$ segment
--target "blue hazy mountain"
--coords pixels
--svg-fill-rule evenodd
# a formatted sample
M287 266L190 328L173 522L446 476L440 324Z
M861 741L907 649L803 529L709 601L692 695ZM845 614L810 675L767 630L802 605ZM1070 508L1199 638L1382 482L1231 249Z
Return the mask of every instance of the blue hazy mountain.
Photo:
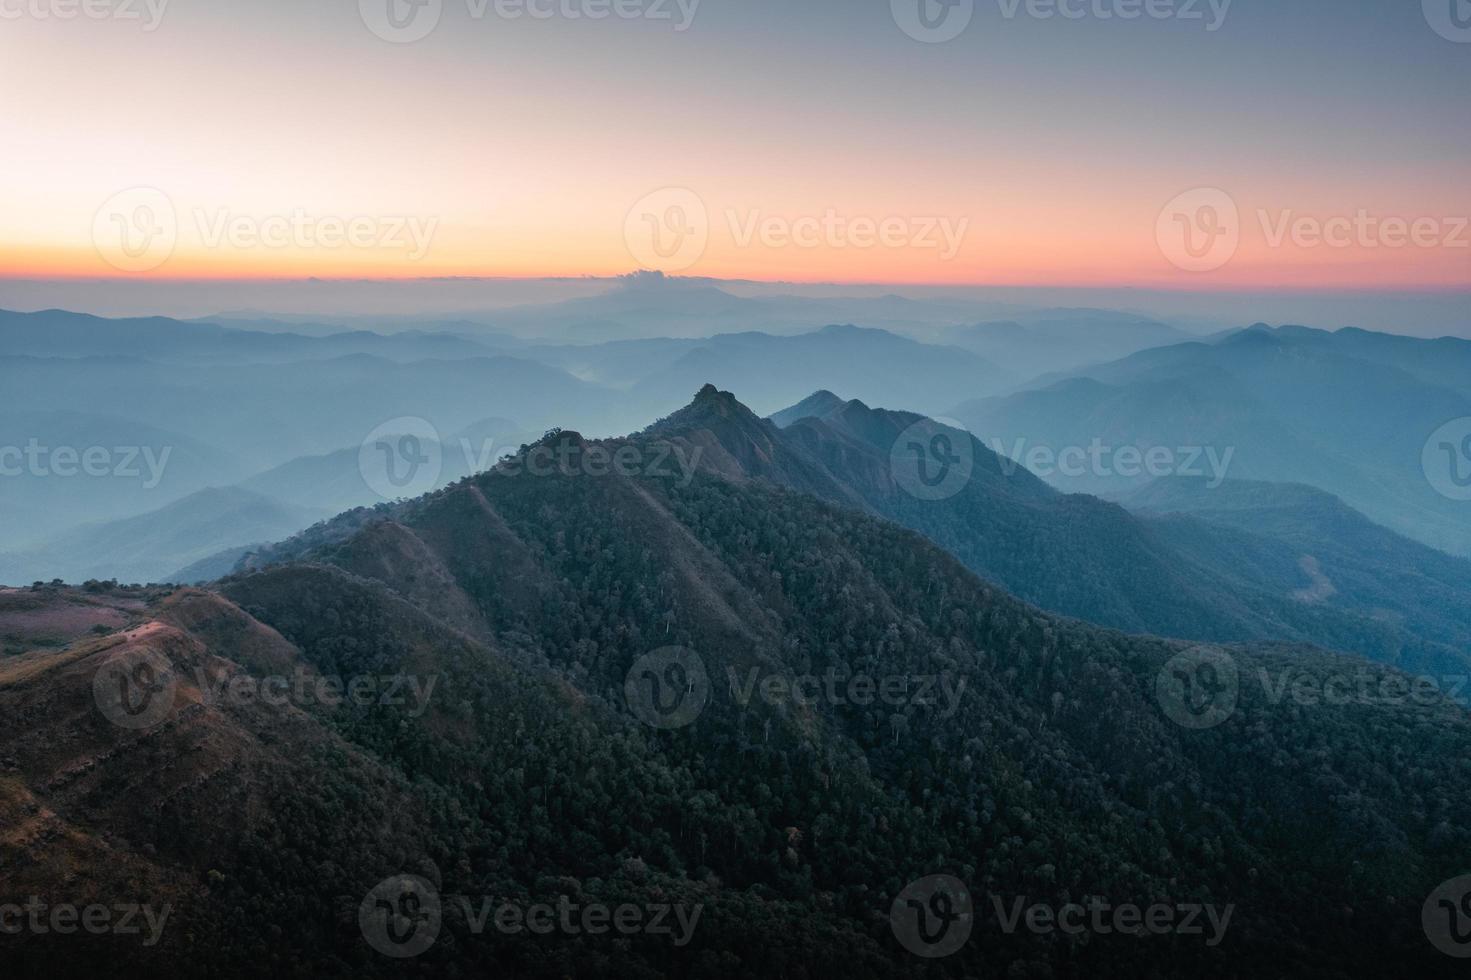
M362 354L398 361L489 356L500 349L491 335L473 339L462 334L414 330L383 334L365 330L338 329L329 333L290 333L290 324L276 323L278 330L247 329L239 322L228 325L215 321L183 321L160 317L124 319L108 319L54 309L32 313L0 312L0 356L64 357L71 358L119 356L169 362L274 362L323 359Z
M75 583L91 579L114 579L124 582L165 582L180 569L228 548L279 540L334 514L330 509L297 507L239 488L211 488L196 492L154 511L113 521L81 525L22 553L0 554L0 581L20 583L57 578Z
M1087 309L1052 309L1016 314L1007 319L951 328L942 335L945 342L975 352L1025 377L1077 368L1086 365L1111 361L1144 349L1176 344L1194 339L1193 335L1159 319L1109 310Z
M1455 554L1471 554L1471 527L1464 504L1436 493L1421 462L1426 441L1447 421L1471 416L1471 341L1393 337L1354 330L1336 332L1259 326L1212 340L1152 349L1003 397L968 401L951 412L986 444L1019 458L1039 446L1051 453L1098 442L1115 449L1124 446L1205 449L1230 458L1229 478L1309 484L1333 493L1371 519L1416 540ZM1047 479L1062 488L1116 496L1135 491L1152 477L1149 473L1088 470L1050 474Z
M82 521L108 520L152 510L209 486L232 483L248 474L248 467L225 446L216 446L183 433L173 426L149 424L118 414L133 408L125 399L95 401L65 382L52 404L62 406L66 401L89 402L98 412L84 412L64 407L53 410L32 410L0 393L0 400L7 403L0 417L0 526L6 530L0 551L26 547Z

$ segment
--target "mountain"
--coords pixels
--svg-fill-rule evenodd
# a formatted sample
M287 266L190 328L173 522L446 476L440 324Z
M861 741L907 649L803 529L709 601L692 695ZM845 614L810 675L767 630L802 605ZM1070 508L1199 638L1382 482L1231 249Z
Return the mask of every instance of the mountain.
M1052 470L1046 477L1058 487L1116 497L1130 493L1162 473L1112 465L1118 451L1164 451L1177 460L1207 453L1227 462L1221 475L1246 480L1314 485L1336 495L1374 521L1425 544L1459 555L1471 555L1471 526L1465 522L1465 502L1436 490L1436 468L1448 465L1429 445L1444 424L1471 417L1471 341L1388 338L1360 331L1326 332L1297 327L1269 328L1261 325L1214 340L1154 349L1080 372L1077 376L999 398L971 400L950 413L984 441L1019 460L1038 450L1050 457L1098 444L1106 454L1104 465Z
M707 282L636 279L599 297L507 312L554 319L593 304L610 314L644 317L668 325L673 336L599 343L524 343L472 319L339 318L333 323L245 314L191 322L160 317L108 319L60 310L0 315L0 472L10 472L9 459L33 444L63 453L103 453L115 463L153 453L158 472L120 479L60 479L31 467L7 480L0 516L14 532L4 549L24 551L84 524L134 517L208 488L238 485L297 506L334 511L373 503L351 471L352 450L386 421L424 419L456 460L463 456L462 431L489 415L515 418L528 439L559 423L602 437L623 432L675 410L708 377L741 392L762 412L776 410L804 396L818 376L851 396L938 413L956 403L1008 389L1021 375L956 346L939 346L883 329L825 326L819 317L850 315L929 338L978 311L1035 319L1039 337L1051 329L1049 317L1075 316L1125 333L1138 318L1101 311L1026 311L958 300L913 301L891 295L866 298L743 297ZM447 481L469 473L472 465L445 468ZM739 331L695 337L699 333L727 326Z
M387 424L411 427L443 446L443 483L458 479L546 429L536 419L560 418L621 432L626 426L612 390L578 380L553 366L500 355L478 343L411 331L385 336L360 331L322 337L240 330L159 318L110 320L59 311L31 314L0 313L0 518L7 530L0 582L85 573L106 578L159 579L212 554L281 537L303 526L296 521L310 512L312 520L383 499L363 480L358 459L362 444ZM245 523L262 537L244 539L219 520L190 519L190 527L207 535L196 547L156 547L141 541L107 551L86 548L98 524L137 518L211 488L239 486L298 512ZM530 431L503 417L514 407ZM495 435L518 440L495 446Z
M711 358L724 367L711 369L773 410L807 392L809 376L828 373L857 393L908 392L905 402L931 408L995 389L1003 375L973 355L871 330L832 328L790 337L748 331L705 339L668 339L591 346L504 344L506 338L409 329L387 334L303 322L300 334L288 322L228 319L223 323L152 318L111 319L49 309L38 313L0 312L0 474L5 474L0 516L12 533L2 549L22 553L85 525L136 517L211 487L241 486L289 505L333 513L382 499L356 474L358 447L384 424L410 425L443 448L445 483L479 469L492 433L469 431L488 417L516 418L513 448L560 423L601 437L627 431L678 408L703 379ZM753 304L705 285L620 290L603 301L621 309L694 309L714 302L749 311ZM471 321L423 321L454 330L479 328ZM218 540L204 543L209 556L238 546ZM23 461L31 445L44 450L44 465ZM63 476L48 465L52 452L61 454ZM95 473L76 475L84 453ZM136 565L107 573L130 577ZM173 574L188 562L155 573ZM509 357L504 346L524 347Z
M225 576L251 548L285 538L319 520L354 508L371 506L406 494L376 479L384 463L371 455L366 471L360 446L318 456L300 457L228 487L200 490L165 505L109 521L92 521L44 536L35 529L55 526L55 514L27 525L36 536L0 555L0 582L22 583L59 577L76 583L88 578L194 583ZM509 420L489 417L465 428L443 443L425 440L415 445L439 460L438 476L418 489L435 489L491 467L498 458L537 438ZM150 456L142 455L138 462L139 482L148 479ZM179 484L162 481L152 500L167 499L167 491ZM172 456L159 460L155 468L166 474ZM33 480L38 497L44 499L45 480ZM151 499L142 493L133 498L141 505Z
M710 379L722 387L739 391L757 410L772 410L789 404L811 390L813 377L832 381L833 387L865 397L930 407L936 413L960 400L1009 388L1020 376L966 350L917 341L888 331L831 324L815 331L780 336L758 331L719 334L704 338L631 340L582 345L534 345L518 351L516 355L551 365L589 382L611 386L627 393L626 406L647 416L667 414L683 405L691 392Z
M699 339L715 334L755 331L776 335L805 334L832 323L857 323L890 331L931 335L956 324L1018 313L1025 308L1013 304L953 296L916 299L892 294L869 296L802 296L744 289L751 284L696 278L669 277L657 272L644 271L620 277L613 287L593 295L561 301L490 310L479 318L500 331L548 342L591 344L664 338Z
M404 361L488 356L501 346L489 334L472 339L455 333L409 330L390 334L306 325L306 332L292 332L289 324L270 322L181 321L162 317L110 319L60 310L25 313L0 310L0 356L63 357L135 357L165 362L268 363L323 359L362 354Z
M0 524L6 531L0 550L28 549L84 521L105 521L152 510L212 485L234 482L244 476L241 464L228 453L182 433L176 427L147 424L116 414L130 407L126 399L98 407L105 415L65 409L37 411L17 399L0 416ZM58 397L55 404L65 405L65 397Z
M201 585L213 582L228 575L256 550L257 544L229 546L205 556L163 577L164 582L188 585Z
M321 455L299 457L242 481L238 486L244 490L283 501L298 502L314 500L332 514L380 502L383 498L368 485L360 468L360 449L352 448ZM446 458L441 444L434 443L425 448ZM446 457L451 464L458 460L452 452ZM457 472L455 478L466 474Z
M789 408L784 409L769 416L769 420L779 428L786 428L797 421L806 418L820 418L844 406L844 400L832 392L825 389L816 392Z
M399 418L422 418L446 437L489 416L515 418L522 426L540 432L559 419L618 432L647 420L646 413L625 424L614 391L578 380L556 368L519 358L496 356L402 363L365 355L280 363L231 363L190 365L124 358L56 358L0 357L0 412L111 414L126 406L127 417L151 428L175 431L195 444L227 448L232 471L215 479L213 485L225 485L302 456L319 455L358 445L380 425Z
M223 549L278 540L291 535L332 514L329 510L297 507L239 488L205 489L151 512L105 523L87 524L62 534L29 551L0 555L0 582L18 583L59 579L76 583L91 579L116 579L128 582L166 582L172 573Z
M414 337L472 340L477 345L508 351L523 346L524 341L491 329L479 320L454 316L410 315L383 313L369 314L299 315L276 313L268 314L258 310L233 310L185 321L193 323L208 323L240 331L303 335L311 337L326 337L345 334L376 334L389 337L402 334Z
M887 521L755 478L659 469L678 454L666 428L694 420L720 462L802 474L811 461L785 458L783 433L709 388L686 410L633 438L596 442L557 432L491 471L412 501L342 516L283 545L213 591L107 592L102 636L74 615L75 642L0 659L0 722L11 733L0 781L0 894L55 894L71 868L97 868L68 888L81 901L168 900L179 916L154 947L53 934L0 937L16 976L38 975L64 953L123 975L174 968L388 977L409 968L439 974L694 976L1208 976L1450 976L1454 964L1426 942L1419 915L1427 894L1466 865L1471 719L1445 700L1311 700L1289 693L1350 673L1382 688L1401 674L1300 646L1236 646L1207 655L1218 670L1206 702L1180 701L1169 684L1201 655L1180 643L1123 634L1047 615L984 582L926 539ZM1084 899L1210 912L1225 928L1214 935L1077 935L1003 926L1014 901L1060 906ZM647 931L618 937L501 932L480 916L508 904L699 907L684 944ZM903 947L908 884L936 874L953 875L972 892L971 938L951 956L927 961ZM347 681L416 680L402 699L235 696L298 674ZM0 593L0 634L10 607L74 604L73 590ZM103 682L149 662L154 686L142 703ZM374 896L407 915L417 910L385 931Z
M1107 310L1087 309L1048 309L1016 314L1012 319L986 322L951 328L942 335L945 342L975 352L1023 377L1070 370L1097 363L1115 360L1144 349L1178 344L1194 339L1191 335L1171 325L1149 317Z
M239 486L246 490L300 506L313 506L337 513L383 502L383 488L370 485L363 470L362 447L352 447L327 454L297 458L241 482ZM437 488L490 468L500 456L511 454L518 446L533 441L542 434L524 431L515 421L497 417L480 420L440 441L422 441L421 450L438 458L441 467L437 479L425 490Z
M1324 548L1309 535L1275 538L1264 528L1219 526L1191 517L1161 518L1137 514L1090 496L1061 494L1023 468L993 453L967 434L932 423L915 414L870 408L857 400L841 403L818 418L802 407L778 414L796 419L784 429L756 418L731 395L706 388L693 405L649 430L701 455L701 466L728 479L759 479L881 516L920 532L958 557L968 568L1047 610L1126 630L1218 642L1274 639L1313 642L1444 679L1471 669L1464 638L1471 625L1471 610L1461 598L1437 608L1412 571L1423 548L1385 530L1342 538L1339 548ZM920 444L946 433L964 458L964 478L942 497L927 493L902 448L918 431ZM1379 589L1346 589L1311 603L1302 594L1319 581L1303 567L1306 557L1331 578L1369 576L1380 583ZM1441 587L1431 597L1471 593L1471 563L1447 558L1438 565ZM832 404L819 392L808 404Z
M631 388L640 381L672 366L683 356L701 347L708 338L672 338L663 337L576 344L532 344L518 351L517 355L561 369L582 380L623 390Z

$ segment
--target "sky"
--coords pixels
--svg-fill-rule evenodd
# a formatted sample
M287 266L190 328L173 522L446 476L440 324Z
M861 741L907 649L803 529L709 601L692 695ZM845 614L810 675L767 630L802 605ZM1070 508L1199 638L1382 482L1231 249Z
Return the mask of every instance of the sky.
M520 0L0 0L0 266L0 278L125 280L609 276L647 267L685 275L793 282L1221 290L1457 291L1471 288L1471 2L1444 0Z

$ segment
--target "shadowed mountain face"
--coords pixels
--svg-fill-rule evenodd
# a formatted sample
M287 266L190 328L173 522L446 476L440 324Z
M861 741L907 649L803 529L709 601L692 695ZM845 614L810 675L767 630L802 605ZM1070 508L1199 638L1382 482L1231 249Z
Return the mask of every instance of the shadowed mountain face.
M1449 339L1432 341L1349 330L1330 333L1297 327L1270 329L1260 325L1207 343L1191 343L1149 350L1002 398L970 401L950 412L986 443L1020 460L1039 449L1051 454L1099 443L1113 450L1128 447L1214 453L1228 477L1246 480L1304 483L1327 490L1380 524L1443 551L1471 556L1471 524L1466 521L1466 501L1436 488L1464 476L1467 459L1456 456L1461 436L1436 438L1443 425L1471 418L1471 342ZM1054 471L1047 478L1065 489L1118 497L1138 489L1152 477L1141 467L1106 466Z
M259 557L215 592L95 593L91 613L71 611L65 649L35 648L0 665L0 724L25 735L8 748L0 808L13 830L3 840L0 887L6 895L53 888L65 867L108 852L107 872L86 883L107 899L149 882L149 892L178 910L156 948L97 942L84 949L120 971L266 965L317 974L398 975L403 963L381 955L356 911L384 880L413 874L442 913L415 966L429 970L560 976L596 957L617 975L992 975L1012 964L1059 977L1282 974L1334 977L1393 965L1439 976L1440 956L1424 944L1419 907L1431 888L1461 870L1471 845L1459 815L1471 804L1466 713L1442 700L1307 701L1283 694L1283 680L1323 684L1346 673L1381 686L1398 675L1376 665L1298 647L1216 650L1210 690L1170 686L1199 666L1181 643L1132 636L1049 616L987 584L914 532L860 511L820 461L729 396L708 388L684 412L624 441L592 442L560 432L486 473L410 502L347 514ZM589 936L512 934L483 926L480 910L507 903L674 904L699 909L699 922L682 945L654 933L590 946ZM1090 895L1112 903L1208 906L1225 927L1176 936L1093 936L1087 944L1003 925L1017 899L1058 905ZM969 884L976 911L972 940L954 956L918 961L895 936L889 913L910 882L938 873ZM243 698L228 693L272 676L414 679L422 698ZM844 405L833 452L856 451L903 421ZM89 603L66 589L0 593L15 616ZM28 936L5 951L22 975L39 970L62 937ZM155 686L141 704L114 675L149 657ZM1029 477L1008 484L1018 505L1055 495Z

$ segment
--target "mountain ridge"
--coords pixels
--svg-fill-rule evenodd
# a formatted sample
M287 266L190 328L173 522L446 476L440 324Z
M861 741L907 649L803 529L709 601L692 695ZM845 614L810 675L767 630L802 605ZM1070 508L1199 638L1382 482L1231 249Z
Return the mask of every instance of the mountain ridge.
M795 454L776 428L713 387L691 405L705 435L647 433L603 442L556 430L492 470L412 500L346 513L270 551L210 590L160 590L127 600L133 637L170 637L148 648L188 678L201 662L255 682L298 666L320 676L437 678L429 705L202 702L204 688L181 679L177 714L129 732L88 711L109 636L0 661L0 723L29 731L0 786L0 813L36 805L74 822L64 854L88 854L127 813L128 837L109 844L176 877L189 913L154 952L98 944L95 956L125 974L157 962L221 966L253 949L255 966L385 977L403 969L364 941L355 910L387 876L417 874L449 902L422 967L553 976L590 949L585 937L476 934L453 900L699 903L706 913L688 948L647 936L595 950L619 974L825 975L837 965L864 977L917 973L923 965L895 942L887 912L908 882L945 872L968 884L980 908L1017 894L1058 906L1086 894L1117 902L1217 903L1239 909L1221 950L1179 935L1143 944L1122 936L1069 945L977 915L974 941L928 971L959 978L1019 964L1060 977L1138 976L1152 968L1212 977L1271 970L1323 977L1409 966L1430 976L1448 969L1419 931L1422 898L1471 851L1462 822L1471 783L1456 777L1471 754L1471 719L1453 704L1279 701L1255 676L1326 682L1348 671L1385 684L1395 670L1293 644L1220 647L1242 679L1230 712L1212 728L1186 728L1159 681L1197 647L1052 617L979 578L916 531L761 479L594 466L616 448L653 459L677 440L769 439L778 474ZM742 677L780 679L789 693L829 671L874 678L938 678L949 699L740 696ZM710 681L693 718L672 729L650 725L637 681L648 656L683 657ZM58 872L29 862L39 837L1 838L0 888L48 886ZM190 822L220 810L240 813L209 842L194 841ZM39 972L55 945L42 936L22 943L19 971ZM119 895L132 865L118 861L96 895ZM326 839L342 854L329 868L310 857ZM34 604L70 599L65 589L24 592ZM283 904L301 911L286 920L247 913ZM85 781L55 778L90 765ZM61 737L82 723L90 741ZM270 942L255 925L277 923Z

